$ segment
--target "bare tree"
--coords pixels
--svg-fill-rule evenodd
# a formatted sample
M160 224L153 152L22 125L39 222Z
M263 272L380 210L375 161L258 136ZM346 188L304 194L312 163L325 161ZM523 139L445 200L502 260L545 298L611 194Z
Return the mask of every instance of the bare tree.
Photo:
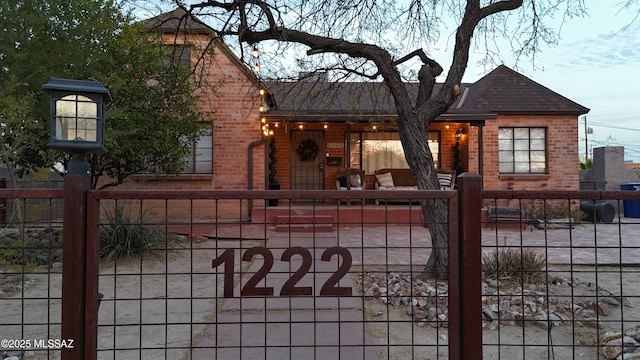
M262 42L274 41L280 44L297 44L305 46L307 57L322 56L323 67L370 79L382 79L392 94L397 112L397 126L407 161L413 172L419 189L440 189L427 139L427 129L431 121L448 110L460 93L460 83L465 72L473 43L485 45L489 56L500 52L490 50L498 37L506 37L516 57L535 55L541 43L553 43L557 41L557 33L545 25L545 19L553 19L554 14L560 14L562 18L581 15L584 10L583 0L528 0L524 6L524 0L434 0L430 1L410 0L399 2L392 0L309 0L287 1L238 0L234 1L205 1L191 5L190 11L208 19L220 37L237 41L246 48ZM438 200L423 201L422 209L431 234L433 250L424 270L426 276L445 277L448 269L446 204ZM436 77L443 73L443 67L422 49L439 38L451 22L455 22L456 29L451 36L454 41L450 65L442 86L435 92ZM407 73L419 81L418 95L410 95L405 83ZM419 68L417 72L399 70L417 60ZM475 31L478 38L473 42Z

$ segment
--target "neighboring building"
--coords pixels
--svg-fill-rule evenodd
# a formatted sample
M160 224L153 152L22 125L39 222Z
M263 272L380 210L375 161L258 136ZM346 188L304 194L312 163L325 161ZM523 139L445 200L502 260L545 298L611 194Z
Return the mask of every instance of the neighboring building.
M203 139L194 151L192 170L179 176L137 175L122 188L183 189L264 189L268 187L268 155L271 138L275 139L277 179L282 189L335 189L336 172L345 167L364 169L367 179L367 188L373 188L373 174L376 169L406 167L396 127L393 102L383 83L331 83L317 75L294 82L260 82L245 64L217 39L211 29L179 8L145 21L149 33L161 35L164 43L187 51L186 60L197 67L197 73L204 73L207 83L216 85L215 93L201 92L204 107L215 112L211 137ZM575 190L579 189L578 116L587 113L588 109L558 94L505 66L500 66L474 84L462 84L462 94L448 111L430 125L427 136L437 167L479 173L484 176L484 187L492 189L552 189ZM409 90L415 92L418 84L407 84ZM273 134L263 138L265 128ZM262 97L259 93L260 88L267 91Z
M630 167L624 160L624 146L606 146L606 147L593 148L592 168L580 171L580 179L583 190L593 190L612 191L621 190L620 184L640 181L640 175L636 169Z

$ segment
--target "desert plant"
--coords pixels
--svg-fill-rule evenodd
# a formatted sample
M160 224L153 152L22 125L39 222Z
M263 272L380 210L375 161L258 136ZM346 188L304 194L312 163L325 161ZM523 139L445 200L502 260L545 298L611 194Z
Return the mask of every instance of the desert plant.
M277 151L275 138L271 137L269 145L269 155L268 153L269 161L269 175L268 177L269 185L279 185L279 182L276 177L277 173L276 165L277 161L276 153Z
M540 284L544 282L545 278L545 259L543 254L530 249L507 248L488 254L483 254L482 265L483 274L487 278L492 278L503 281L511 281L519 283L534 284Z
M139 254L150 254L153 250L164 249L166 244L175 243L178 239L177 235L165 232L156 226L151 225L145 219L144 212L136 217L132 217L130 208L125 206L125 204L118 204L111 207L107 207L106 214L106 224L102 225L99 232L100 242L99 255L101 259L106 260L118 258L129 258L134 255Z
M578 223L584 218L584 212L577 206L572 206L568 201L550 202L545 201L543 202L537 201L525 206L527 214L530 218L542 220L559 219L566 219L571 218L573 222Z
M27 245L25 239L14 239L10 240L4 239L0 243L0 267L5 267L11 270L21 272L27 272L31 271L35 268L36 264L32 257L30 257L25 248Z

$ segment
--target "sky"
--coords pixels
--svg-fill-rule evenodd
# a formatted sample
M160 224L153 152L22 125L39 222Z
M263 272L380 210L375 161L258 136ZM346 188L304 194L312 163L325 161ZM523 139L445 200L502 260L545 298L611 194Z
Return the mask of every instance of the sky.
M591 159L593 147L610 146L625 146L625 161L640 162L640 19L635 20L636 13L621 9L621 0L584 0L588 13L587 17L570 19L562 25L559 43L553 47L545 46L535 59L535 66L527 59L517 62L508 59L508 54L502 53L505 64L544 86L577 103L590 109L589 113L579 118L579 152L582 160L587 149ZM481 53L472 54L463 82L475 82L491 70L476 63L484 55ZM451 59L451 54L430 54L446 68ZM587 127L592 129L585 139L585 117Z
M619 0L585 0L589 16L584 18L573 18L563 25L561 32L561 39L556 47L547 47L535 58L535 68L531 63L521 62L516 70L544 86L590 109L586 116L587 127L592 128L592 133L587 135L587 143L590 159L593 147L612 146L625 146L625 161L640 162L640 19L633 21L636 14L625 10L620 11ZM464 81L476 81L485 73L484 69L470 62ZM583 159L585 152L584 116L579 119L579 151ZM514 64L505 61L505 65L513 68Z

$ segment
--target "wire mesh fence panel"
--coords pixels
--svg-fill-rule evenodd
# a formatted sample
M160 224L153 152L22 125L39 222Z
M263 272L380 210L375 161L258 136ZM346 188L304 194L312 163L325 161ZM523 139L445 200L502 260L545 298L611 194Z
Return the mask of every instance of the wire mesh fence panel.
M233 199L199 198L195 192L188 197L145 198L139 193L132 200L119 193L117 200L101 193L100 237L102 261L100 266L99 287L102 297L99 313L98 358L281 359L348 359L447 358L447 281L418 280L433 248L419 202L403 200L397 205L375 205L366 201L345 205L327 198L326 192L292 192L296 197L281 198L277 207L268 207L265 199L247 198L245 193ZM437 192L446 204L452 197L451 193ZM423 191L422 197L434 195Z
M483 345L485 358L610 359L631 358L640 339L640 293L637 281L639 277L640 242L637 235L640 231L640 219L623 216L623 201L639 201L620 199L628 195L619 192L609 193L499 192L484 193L487 205L522 209L522 214L517 220L503 221L487 216L482 231L483 257Z
M62 232L60 214L62 191L32 190L24 191L2 190L0 194L0 200L3 206L10 205L1 212L6 216L0 229L0 342L0 352L3 357L26 358L59 358L61 314Z

